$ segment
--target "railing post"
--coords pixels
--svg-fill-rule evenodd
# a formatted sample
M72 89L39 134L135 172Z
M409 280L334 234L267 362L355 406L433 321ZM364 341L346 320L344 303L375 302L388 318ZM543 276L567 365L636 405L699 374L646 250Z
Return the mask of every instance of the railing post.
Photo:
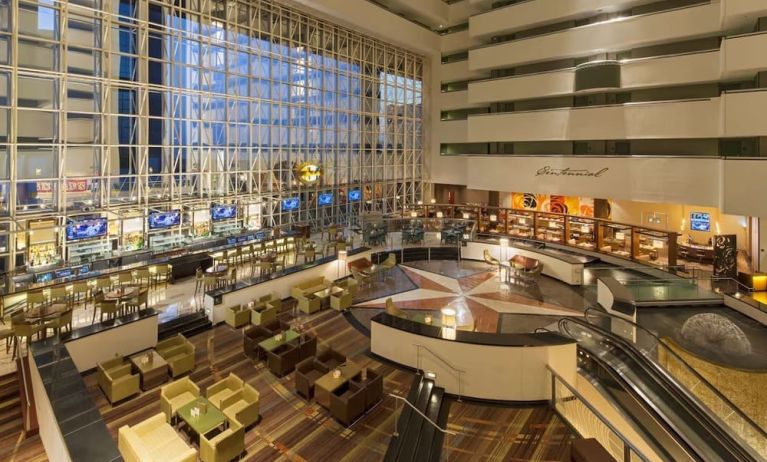
M463 374L460 370L458 373L458 397L457 402L462 402L462 393L463 395L462 388L462 374Z
M398 437L399 436L398 429L398 420L400 416L401 412L401 407L399 403L399 400L395 399L395 408L394 427L394 431L392 436L394 437Z
M625 441L623 443L623 461L626 462L631 462L631 450L629 446L627 445Z

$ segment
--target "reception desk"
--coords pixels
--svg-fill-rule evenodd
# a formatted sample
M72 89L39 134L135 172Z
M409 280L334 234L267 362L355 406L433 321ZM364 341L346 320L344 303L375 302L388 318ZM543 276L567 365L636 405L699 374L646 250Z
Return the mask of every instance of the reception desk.
M531 402L548 400L551 396L551 377L546 368L550 367L566 379L574 381L577 373L576 341L552 332L524 334L497 334L445 329L390 315L384 312L377 315L371 320L371 352L380 357L404 366L434 373L436 385L443 387L450 394L485 400Z

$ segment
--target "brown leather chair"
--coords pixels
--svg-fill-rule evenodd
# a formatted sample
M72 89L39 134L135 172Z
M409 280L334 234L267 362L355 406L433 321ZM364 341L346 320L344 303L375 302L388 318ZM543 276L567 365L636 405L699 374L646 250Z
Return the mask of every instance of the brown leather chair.
M302 334L299 341L299 361L303 360L307 358L313 358L317 351L317 337L306 334Z
M355 384L365 389L365 410L367 411L377 404L383 397L383 377L380 373L367 369L365 381L360 378L353 380Z
M329 372L329 369L317 361L313 356L305 359L296 365L295 372L295 387L297 392L306 399L311 399L314 394L314 385L317 379Z
M348 426L361 416L365 410L365 389L351 382L347 382L330 394L330 411L332 416L343 425Z
M274 350L267 353L267 363L268 367L272 373L279 377L281 377L293 371L299 359L299 355L300 351L298 345L288 344L284 344Z
M275 335L272 331L261 326L251 326L243 331L243 350L246 356L255 361L261 360L265 357L264 353L257 344L262 341L274 336Z
M320 350L316 357L317 361L318 361L329 370L330 370L346 362L346 357L340 353L328 347L322 350Z

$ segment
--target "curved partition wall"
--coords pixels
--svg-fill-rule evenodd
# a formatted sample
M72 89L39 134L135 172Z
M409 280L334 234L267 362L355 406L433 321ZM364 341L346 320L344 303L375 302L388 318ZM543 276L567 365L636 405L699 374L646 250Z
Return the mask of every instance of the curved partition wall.
M465 331L428 325L380 312L371 320L371 353L399 364L434 374L436 383L449 393L476 399L508 401L542 401L551 399L551 376L547 370L547 365L573 384L577 373L576 346L575 341L555 333L547 332L532 334L496 334Z

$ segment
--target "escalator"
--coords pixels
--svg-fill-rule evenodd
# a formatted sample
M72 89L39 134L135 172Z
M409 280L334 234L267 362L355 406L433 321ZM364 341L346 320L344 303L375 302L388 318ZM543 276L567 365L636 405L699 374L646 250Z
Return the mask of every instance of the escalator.
M587 311L586 320L574 318L562 318L559 323L560 332L578 341L579 370L634 422L634 426L663 459L673 461L691 460L708 462L765 461L764 452L760 450L767 437L764 431L685 363L678 366L690 368L686 376L694 378L693 393L688 383L683 384L655 361L659 349L668 348L660 340L652 349L638 347L633 340L640 327L628 321L592 309ZM729 412L717 415L699 400L701 390L705 390L709 406L712 398ZM652 333L642 332L644 339L648 334L657 339ZM675 355L675 365L683 361ZM595 322L589 322L588 318L597 318ZM664 351L665 355L674 354Z

